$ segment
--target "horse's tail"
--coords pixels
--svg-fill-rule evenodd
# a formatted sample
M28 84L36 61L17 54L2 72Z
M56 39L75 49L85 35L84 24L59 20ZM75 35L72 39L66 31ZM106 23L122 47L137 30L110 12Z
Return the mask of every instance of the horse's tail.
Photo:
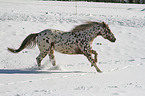
M15 53L17 53L21 51L25 48L31 48L35 47L36 43L36 38L38 35L38 33L34 34L31 34L26 37L19 48L18 49L8 48L9 51Z

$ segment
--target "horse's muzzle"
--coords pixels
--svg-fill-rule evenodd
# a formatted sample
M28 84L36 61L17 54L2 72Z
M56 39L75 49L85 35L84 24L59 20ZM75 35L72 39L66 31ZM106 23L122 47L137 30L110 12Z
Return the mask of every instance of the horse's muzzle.
M110 41L113 42L117 41L116 40L116 38L114 38Z

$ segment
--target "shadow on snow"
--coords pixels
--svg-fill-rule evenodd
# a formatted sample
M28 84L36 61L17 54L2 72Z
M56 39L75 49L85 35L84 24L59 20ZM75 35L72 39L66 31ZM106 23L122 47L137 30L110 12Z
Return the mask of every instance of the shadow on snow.
M51 70L27 70L13 69L0 69L0 74L46 74L59 73L84 73L86 72L78 71L65 71Z

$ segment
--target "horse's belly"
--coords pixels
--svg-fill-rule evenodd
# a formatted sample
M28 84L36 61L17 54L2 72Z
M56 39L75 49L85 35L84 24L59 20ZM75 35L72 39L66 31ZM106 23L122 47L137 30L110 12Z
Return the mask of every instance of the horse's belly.
M55 50L55 51L60 52L66 54L82 54L82 53L78 47L74 45L68 46L69 45L64 45L60 46L56 45L54 46Z

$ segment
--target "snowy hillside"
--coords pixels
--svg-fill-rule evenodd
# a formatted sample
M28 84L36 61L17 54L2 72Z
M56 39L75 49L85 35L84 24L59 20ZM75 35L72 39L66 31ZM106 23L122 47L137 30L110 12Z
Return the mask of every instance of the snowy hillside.
M141 4L140 5L134 4L119 4L87 2L50 2L46 1L26 0L27 1L19 0L0 0L0 67L0 96L145 96L145 75L144 77L145 69L145 38L144 40L145 33L145 5ZM7 51L7 47L18 48L23 40L27 36L31 33L37 33L45 29L51 28L56 29L67 31L71 30L76 25L83 23L87 21L97 21L101 22L103 21L107 23L117 39L115 43L112 43L106 40L101 37L96 38L93 43L93 49L98 52L98 66L104 73L97 73L94 67L92 67L89 61L82 55L68 55L55 52L57 66L53 68L47 56L42 62L43 71L36 71L37 69L36 61L35 59L39 53L38 47L31 49L26 49L16 55ZM102 43L102 45L98 44Z

